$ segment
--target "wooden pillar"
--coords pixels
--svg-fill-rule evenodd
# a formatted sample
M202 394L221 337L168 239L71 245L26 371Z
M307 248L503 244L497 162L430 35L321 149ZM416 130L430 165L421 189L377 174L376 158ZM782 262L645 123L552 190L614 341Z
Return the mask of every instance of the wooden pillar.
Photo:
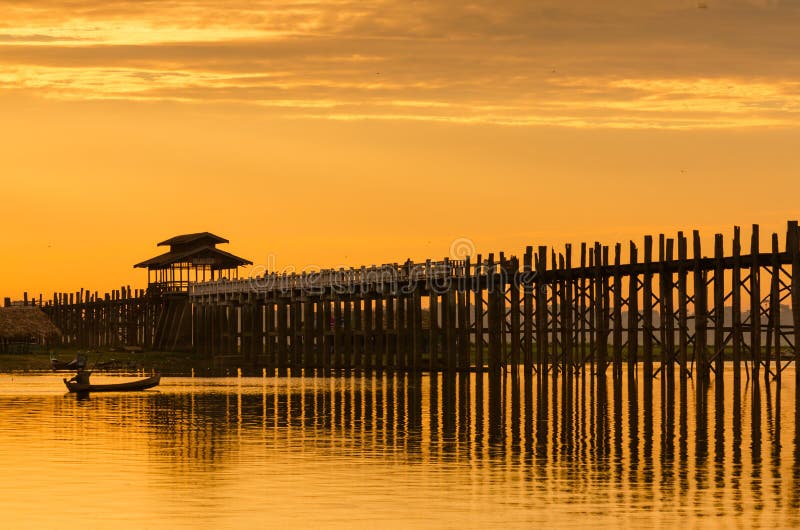
M363 291L355 293L353 312L354 328L353 336L354 366L360 369L364 368L363 352L364 332L362 314L362 305L364 302L364 293Z
M473 316L475 323L475 357L476 373L481 374L484 368L484 321L485 315L484 292L487 285L485 267L483 263L482 257L479 253L475 266L473 278L473 284L474 288L473 295L474 301Z
M547 248L539 245L535 264L537 272L534 285L535 301L536 327L536 335L537 353L536 357L537 371L540 377L546 380L544 376L548 369L548 361L547 357L548 347L548 319L547 296L545 278L547 263Z
M298 303L302 308L302 319L300 325L302 340L302 349L301 347L302 356L296 356L293 363L293 368L304 368L310 371L318 367L314 347L314 328L315 320L314 301L309 294L303 294Z
M397 352L396 325L395 307L396 299L396 291L390 291L386 297L386 307L385 320L386 324L385 347L385 366L393 370L397 368Z
M571 244L565 245L564 274L565 274L562 305L562 326L563 330L562 337L562 346L567 366L565 376L567 382L567 386L571 389L572 373L576 360L574 349L574 303L573 299L574 295L574 281L572 267L572 259Z
M788 223L787 236L787 250L789 254L791 262L790 293L793 329L793 358L795 369L795 425L800 424L800 369L797 368L800 361L800 238L797 221L792 221Z
M621 255L621 244L617 243L614 248L614 260L613 279L614 283L613 294L613 334L612 338L613 360L613 373L618 385L620 384L622 373L622 338L623 334L622 315L622 307L623 303L622 288Z
M724 257L723 238L722 234L715 234L714 255L714 282L713 286L714 304L714 361L715 383L715 402L722 406L724 402L724 386L725 320L725 278Z
M379 291L375 299L374 318L374 336L373 365L375 369L380 371L384 370L385 356L385 339L384 308L385 299L382 291Z
M411 354L410 369L414 372L421 370L422 364L423 338L422 319L422 287L416 280L410 297L411 307L410 315L412 324L411 341Z
M467 295L469 291L464 281L464 276L460 276L457 285L456 295L457 317L456 321L457 329L458 353L458 361L457 363L459 371L465 371L469 370L470 362L470 348L467 309Z
M351 291L343 297L343 306L344 304L343 315L344 320L343 325L343 361L345 369L349 370L353 368L354 360L355 345L356 341L353 328L354 324L353 309L354 297Z
M366 370L372 370L374 362L374 333L373 310L374 297L373 292L369 291L364 294L363 301L364 303L362 316L363 328L363 345L362 368Z
M548 332L551 337L549 354L551 374L553 381L553 393L557 392L557 380L559 372L562 368L562 364L563 350L560 349L561 339L559 331L560 299L562 285L557 273L559 269L555 251L551 249L551 269L553 273L552 281L550 282L548 291L549 299L549 317ZM554 406L556 400L554 395Z
M607 347L608 349L608 321L606 317L608 306L608 283L607 276L603 270L607 260L603 259L604 255L603 248L599 243L595 243L594 250L595 306L595 337L594 341L596 345L597 357L597 364L596 371L598 378L604 378L608 362Z
M265 296L265 355L266 359L265 364L270 375L274 375L275 369L278 365L277 352L277 324L276 320L277 316L276 306L274 298L274 294L269 294Z
M579 277L577 286L580 298L578 303L579 321L578 339L579 345L580 365L581 373L584 373L587 359L589 361L590 373L594 371L594 361L592 345L587 343L587 332L592 333L587 328L588 322L588 318L587 314L589 310L587 303L590 299L588 291L592 289L587 287L587 246L584 241L581 245L580 268L582 272Z
M780 352L781 336L781 324L780 303L781 299L780 284L780 266L778 234L772 233L771 267L772 275L771 281L770 304L770 319L773 343L771 349L768 339L768 350L767 363L765 373L766 384L769 384L769 379L770 375L774 375L778 388L780 388L781 380L782 365ZM770 350L774 352L775 362L775 373L772 372L770 364Z
M687 241L682 232L678 232L678 329L679 335L678 356L680 380L680 388L682 400L686 394L687 388L688 356L688 320L687 265Z
M752 228L750 260L750 317L751 325L750 334L751 338L752 372L752 376L754 380L758 378L761 361L761 305L760 282L759 245L759 226L754 224Z
M446 366L446 372L453 373L457 368L457 345L456 314L456 287L451 280L449 281L443 297L443 327L445 332L446 342L445 346Z
M636 271L638 260L638 251L636 246L632 240L629 248L630 257L631 271L628 280L628 310L627 333L627 357L629 381L633 381L632 376L636 372L638 364L639 332L639 277ZM649 300L645 300L644 304L649 303Z
M491 375L499 375L502 368L502 343L501 339L502 331L502 326L501 322L502 316L502 304L500 299L504 296L501 277L497 273L493 254L489 254L489 258L487 280L489 349L488 353L489 359L489 371Z
M344 351L345 347L343 330L344 332L344 320L341 296L336 292L333 296L334 333L334 358L333 365L335 369L339 370L344 367Z
M289 303L289 319L290 339L291 343L290 348L290 355L291 375L296 376L301 375L303 366L304 348L303 343L304 341L302 321L303 323L303 305L300 299L300 295L299 291L293 291L292 297Z
M519 263L517 257L512 257L509 263L508 277L509 281L510 315L510 346L511 348L510 355L511 372L516 375L519 370L520 359L521 339L520 335L521 329L519 270Z
M329 374L332 367L332 362L335 321L333 317L332 304L329 294L323 291L318 302L318 313L317 340L318 354L320 358L319 362L324 374Z
M734 396L738 399L739 391L741 387L741 361L743 341L743 332L741 320L741 289L742 285L741 272L741 255L740 226L734 227L734 234L732 252L732 293L731 297L732 311L732 352L734 375L733 373Z
M460 337L463 342L463 352L465 363L467 369L471 368L472 358L472 343L471 339L473 327L470 318L472 302L472 281L473 283L471 256L465 258L462 280L460 287L463 291L463 308L460 309L462 316L460 322L463 327Z
M396 298L396 335L395 339L397 352L395 365L398 370L403 371L407 370L407 351L408 345L406 339L406 334L408 322L407 313L407 305L408 296L403 287Z
M672 271L665 264L672 261L673 251L673 239L665 240L662 233L659 238L659 260L660 292L661 306L660 310L661 316L661 341L662 345L661 364L662 378L669 379L671 385L675 352L675 331L673 293L674 284ZM666 387L663 383L662 389Z
M707 321L708 315L707 292L707 275L702 264L701 242L699 233L696 229L693 233L694 277L695 326L694 355L697 368L695 382L698 404L705 399L705 391L709 378L709 369L707 357Z
M534 364L533 347L533 288L532 247L527 245L523 260L523 324L524 328L523 333L523 360L526 374L532 373ZM476 294L476 304L478 297Z
M277 323L277 355L279 375L284 376L287 374L287 369L289 365L289 355L288 351L289 331L288 318L289 304L285 298L280 298L276 300Z

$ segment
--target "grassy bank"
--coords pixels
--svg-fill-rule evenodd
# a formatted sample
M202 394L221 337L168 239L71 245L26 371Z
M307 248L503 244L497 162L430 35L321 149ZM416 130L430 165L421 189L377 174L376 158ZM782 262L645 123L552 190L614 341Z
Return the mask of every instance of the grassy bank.
M97 372L104 371L123 372L156 371L166 376L212 376L224 376L235 375L238 367L242 367L244 375L260 375L261 369L253 366L245 367L239 357L227 359L223 357L218 358L216 364L210 359L188 352L144 351L140 352L112 351L89 351L77 349L57 348L53 352L60 361L71 361L79 353L87 356L87 367ZM28 353L8 353L0 354L0 373L39 372L51 371L50 354L45 351L35 351ZM723 353L723 360L732 361L732 349L728 346ZM653 357L656 365L661 363L661 353L656 347ZM474 365L476 356L473 344L469 354L470 365ZM781 356L783 363L793 358L792 353L784 351ZM427 354L423 354L420 366L428 367ZM613 351L609 348L607 360L610 364L613 359ZM643 352L639 351L638 356L639 363L643 362ZM484 362L488 362L488 353L484 351ZM627 355L623 352L622 361L627 363ZM693 363L692 352L689 352L689 363ZM762 359L766 359L766 350L762 354ZM587 356L574 353L578 358ZM440 361L439 366L444 369L444 363ZM510 358L507 351L504 358Z

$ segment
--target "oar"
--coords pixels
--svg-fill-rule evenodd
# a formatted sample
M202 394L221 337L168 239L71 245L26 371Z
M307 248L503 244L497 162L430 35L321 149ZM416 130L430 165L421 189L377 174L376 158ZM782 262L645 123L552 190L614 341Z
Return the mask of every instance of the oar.
M102 354L98 354L98 356L95 361L90 371L88 372L91 374L93 372L97 365L100 361L102 357Z

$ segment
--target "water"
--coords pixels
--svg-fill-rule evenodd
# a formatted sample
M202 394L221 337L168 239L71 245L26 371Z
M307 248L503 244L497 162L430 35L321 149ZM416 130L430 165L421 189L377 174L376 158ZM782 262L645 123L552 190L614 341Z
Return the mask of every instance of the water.
M561 384L548 384L546 399L521 375L491 382L487 376L438 377L389 375L318 378L165 378L158 389L141 393L95 394L84 400L65 393L59 376L0 375L0 463L6 474L0 485L2 528L52 528L77 525L87 528L249 528L290 526L301 528L526 528L711 527L736 528L800 526L800 458L795 442L793 367L787 368L780 393L775 385L759 385L760 408L752 407L753 385L744 378L736 403L730 369L726 372L724 402L716 402L712 383L705 412L697 409L691 380L683 403L677 380L672 388L675 403L662 402L661 381L655 381L651 408L641 378L630 388L624 381L616 391L609 374L606 393L591 379L576 378L565 408Z

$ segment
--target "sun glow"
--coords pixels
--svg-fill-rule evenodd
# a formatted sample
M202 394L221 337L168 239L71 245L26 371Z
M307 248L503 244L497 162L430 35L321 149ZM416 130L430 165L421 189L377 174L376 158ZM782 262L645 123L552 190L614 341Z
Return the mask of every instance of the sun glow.
M735 223L780 223L795 217L800 167L795 152L800 113L798 7L784 3L736 2L699 9L695 2L572 2L428 3L282 0L268 1L73 2L64 0L31 3L8 0L0 24L0 219L9 229L6 259L0 266L8 291L117 287L142 280L130 267L157 240L177 233L209 230L229 237L235 250L256 261L275 254L283 265L357 265L442 256L454 238L472 237L480 248L513 252L529 244L562 244L570 239L633 238L645 231L690 228L722 230Z

